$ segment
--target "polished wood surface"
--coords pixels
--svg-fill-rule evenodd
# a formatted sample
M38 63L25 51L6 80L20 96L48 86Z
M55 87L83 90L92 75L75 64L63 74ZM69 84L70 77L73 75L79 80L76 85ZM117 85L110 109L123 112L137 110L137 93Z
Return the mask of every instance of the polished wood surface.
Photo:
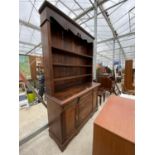
M134 100L124 98L116 96L110 96L106 104L103 108L99 115L97 117L94 123L94 130L93 149L93 155L134 155L135 147L135 107Z
M46 92L49 127L49 135L53 138L60 148L63 151L72 138L78 133L83 125L84 125L97 109L97 91L100 84L98 83L92 82L92 78L93 48L93 42L94 38L87 32L64 14L50 3L45 1L39 10L41 17L41 28L42 40L44 63Z
M61 103L64 104L69 101L82 95L95 88L99 86L101 84L93 82L88 82L90 83L87 83L76 86L69 88L64 91L60 91L60 92L54 94L53 97L54 99L54 97L60 100Z

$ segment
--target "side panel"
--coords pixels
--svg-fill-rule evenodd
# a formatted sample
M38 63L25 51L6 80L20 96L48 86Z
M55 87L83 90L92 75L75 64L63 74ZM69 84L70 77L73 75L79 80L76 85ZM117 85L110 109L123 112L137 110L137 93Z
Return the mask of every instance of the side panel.
M52 59L51 42L52 42L51 39L51 29L50 25L51 26L49 21L47 21L42 25L41 29L42 41L43 57L44 68L45 76L46 93L49 95L52 95L54 93L54 89L53 74Z
M128 141L105 129L95 124L94 125L94 129L93 146L93 155L135 155L135 144L132 143Z
M55 140L60 142L61 144L63 140L62 135L62 119L61 121L62 117L61 119L62 115L62 110L60 106L49 98L47 96L47 103L48 117L49 127L49 131L52 135L54 139Z

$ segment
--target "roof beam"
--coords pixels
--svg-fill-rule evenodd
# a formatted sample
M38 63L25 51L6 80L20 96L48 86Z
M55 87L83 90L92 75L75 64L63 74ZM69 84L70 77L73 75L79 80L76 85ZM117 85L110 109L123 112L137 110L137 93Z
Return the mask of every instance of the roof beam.
M102 54L98 53L96 54L107 59L111 61L112 59Z
M19 22L20 24L33 29L40 31L40 27L37 26L27 22L20 19L19 18Z
M101 6L99 6L100 11L101 9L102 14L106 21L109 26L109 27L111 30L114 38L117 42L121 49L122 53L124 57L125 59L126 57L123 47L122 49L122 46L118 38L117 37L116 31L115 30L111 22L109 17L108 16L106 12L102 12L104 11L103 5ZM99 1L100 1L101 0L99 0Z
M112 53L113 49L110 49L106 50L98 51L98 53L103 52L108 52L109 51L110 52L111 51ZM122 48L131 48L135 47L135 45L130 45L132 46L126 46ZM115 48L115 50L120 50L121 48Z
M125 2L126 1L128 0L124 0L122 1L121 1L115 4L104 10L104 12L105 12L117 6L117 5L121 5L120 4ZM94 18L94 17L95 16L91 17L84 21L80 23L80 25L84 23L89 21L90 20ZM97 16L101 14L103 12L99 12L97 15Z
M80 14L74 18L75 21L79 19L94 9L94 6L90 7ZM102 0L104 1L99 1L101 2L97 3L97 7L101 5L107 1L109 0Z
M129 36L135 35L135 32L129 32L131 33L127 33L123 35L122 35L115 37L118 39L123 38ZM99 44L111 41L113 41L114 38L111 38L97 42Z
M27 55L33 51L37 48L41 46L43 44L40 43L37 45L25 54L26 55Z
M36 44L34 44L22 41L19 41L20 44L31 46L36 46Z
M135 51L130 51L125 53L128 55L132 55L130 54L135 55L135 52L134 54ZM110 57L114 55L112 54L106 54L106 56L110 56ZM119 54L120 53L115 53L115 56L118 56Z

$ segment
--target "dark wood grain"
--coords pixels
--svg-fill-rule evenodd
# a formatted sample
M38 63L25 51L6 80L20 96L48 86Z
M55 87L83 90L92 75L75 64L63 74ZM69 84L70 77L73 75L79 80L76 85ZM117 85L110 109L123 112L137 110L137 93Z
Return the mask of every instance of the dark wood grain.
M79 65L67 64L55 63L52 65L56 66L69 67L93 67L90 65Z
M91 58L92 60L92 56L86 55L87 54L82 54L82 52L78 52L78 50L74 51L71 51L71 49L69 50L68 48L68 50L60 48L59 46L59 48L55 46L51 47L54 49L55 49L56 52L64 52L65 54L69 54L78 56L86 58ZM67 42L66 40L65 42ZM71 47L70 45L69 47ZM66 43L65 44L66 46ZM66 47L65 46L65 48L66 48Z
M54 79L54 81L59 81L72 79L77 78L88 76L93 76L90 74L84 74L80 75L72 76L59 78Z
M44 69L45 77L46 93L52 95L54 92L54 86L53 75L52 77L53 73L53 68L51 67L52 65L52 55L51 48L50 48L52 44L52 40L50 35L48 34L51 34L50 23L47 21L43 26L42 24L41 31L42 37L42 41L43 57Z
M45 1L40 9L41 19L41 29L43 50L44 64L46 87L46 94L48 115L49 129L49 134L55 141L58 145L61 150L63 151L71 140L80 130L97 109L97 91L100 84L98 83L92 82L92 74L93 52L93 40L94 38L74 22L48 2Z

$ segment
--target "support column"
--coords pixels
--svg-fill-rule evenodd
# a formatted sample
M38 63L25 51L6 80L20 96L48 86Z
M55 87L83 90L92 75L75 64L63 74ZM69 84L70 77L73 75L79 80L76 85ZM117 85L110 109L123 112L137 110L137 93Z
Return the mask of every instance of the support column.
M115 76L114 63L115 59L115 38L113 41L113 57L112 62L113 70L114 78Z
M97 3L95 0L94 5L94 36L95 38L94 43L93 58L93 80L96 80L96 62L97 48Z

